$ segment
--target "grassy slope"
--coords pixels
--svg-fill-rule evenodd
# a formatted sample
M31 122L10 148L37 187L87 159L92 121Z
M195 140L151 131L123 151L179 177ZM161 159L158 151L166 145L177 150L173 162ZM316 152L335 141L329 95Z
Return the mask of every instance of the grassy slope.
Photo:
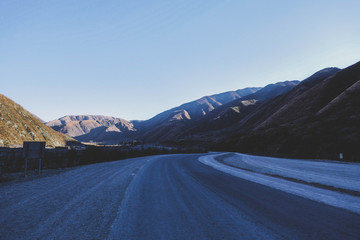
M73 140L73 139L63 134L57 132L52 129L44 124L37 118L29 112L19 105L10 99L1 94L0 95L0 145L22 145L22 141L46 141L47 145L52 146L64 146L67 139L68 140Z

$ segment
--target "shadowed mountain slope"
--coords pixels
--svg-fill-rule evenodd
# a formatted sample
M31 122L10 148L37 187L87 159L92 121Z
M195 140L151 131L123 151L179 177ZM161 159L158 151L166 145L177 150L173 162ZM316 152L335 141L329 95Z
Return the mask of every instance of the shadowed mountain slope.
M171 122L175 120L195 120L207 114L220 106L221 106L236 99L239 99L243 97L256 92L262 88L253 87L252 88L238 89L240 90L226 92L203 97L197 100L183 104L177 107L171 109L159 114L152 118L141 123L143 128L149 128L158 126L164 122Z
M238 123L237 121L238 128L246 132L261 125L265 121L267 121L270 117L281 109L287 106L291 103L300 95L307 91L314 86L324 80L340 71L340 69L336 68L325 68L315 73L301 82L295 87L289 88L281 94L273 98L267 99L260 104L258 104L254 110L250 114L246 114ZM308 104L311 105L311 103Z
M266 85L266 86L257 92L246 96L241 100L248 100L255 99L258 101L265 101L285 93L287 92L296 86L301 82L297 80L292 80L294 81L288 81L280 82L273 84Z
M46 141L46 144L52 146L64 146L67 141L73 140L72 138L60 133L55 131L41 122L41 120L10 99L0 94L0 145L4 146L13 145L22 145L24 141Z
M289 91L298 85L301 81L295 80L289 81L279 82L274 84L270 84L266 86L257 92L246 96L244 98L235 100L224 105L220 107L207 116L205 125L209 125L208 129L220 129L231 125L237 122L249 114L253 111L260 105L267 101L285 93Z
M262 88L252 87L253 88L238 89L240 90L226 92L203 97L197 100L184 104L161 113L146 121L140 122L135 126L141 131L141 139L149 142L162 142L170 137L175 137L182 133L182 130L193 123L201 119L213 111L222 106L237 99L240 99L248 95L258 91Z
M308 79L289 92L265 104L250 116L228 131L222 143L217 146L222 149L227 148L250 152L270 155L306 157L336 158L341 151L347 159L360 161L354 158L360 154L359 148L360 140L360 62L351 66L340 71L336 69L327 69L328 73L321 72L316 76ZM331 74L328 78L326 74Z
M197 136L202 136L206 132L228 127L236 122L254 109L255 106L268 99L288 91L297 85L300 81L286 81L281 83L271 84L253 93L220 105L205 114L190 121L190 119L174 122L169 121L165 123L160 124L144 133L142 136L145 141L165 143L174 143L176 144L183 141L192 142L196 139L196 141L204 142L211 142L216 140L212 137L206 137L206 139ZM184 106L185 104L179 107L179 108Z

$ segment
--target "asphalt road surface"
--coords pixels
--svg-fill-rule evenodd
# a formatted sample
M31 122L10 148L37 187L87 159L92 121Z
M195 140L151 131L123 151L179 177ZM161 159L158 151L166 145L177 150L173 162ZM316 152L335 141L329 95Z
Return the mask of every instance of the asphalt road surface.
M186 155L171 155L147 157L78 167L60 174L19 183L14 182L0 185L0 239L10 240L15 239L187 239L327 239L360 239L360 215L303 198L226 174L203 164L198 161L199 154L190 154Z

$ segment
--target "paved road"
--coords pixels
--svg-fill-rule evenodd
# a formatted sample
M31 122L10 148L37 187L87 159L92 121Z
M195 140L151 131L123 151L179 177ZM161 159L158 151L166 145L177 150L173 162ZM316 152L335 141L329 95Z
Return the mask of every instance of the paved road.
M63 173L26 182L5 184L0 185L0 239L177 239L349 239L360 239L360 215L352 213L234 177L211 168L197 161L198 154L147 157L85 166Z

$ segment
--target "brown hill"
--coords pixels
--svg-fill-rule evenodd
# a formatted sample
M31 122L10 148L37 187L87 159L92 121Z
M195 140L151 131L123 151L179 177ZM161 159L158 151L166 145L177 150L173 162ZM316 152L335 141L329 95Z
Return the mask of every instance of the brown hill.
M0 146L18 145L22 145L23 141L46 141L46 144L50 146L64 146L67 140L73 140L73 139L65 135L55 131L41 122L38 118L10 99L1 94L0 95Z
M134 127L133 123L120 118L111 117L98 115L73 115L69 116L65 116L59 119L51 121L45 124L51 127L55 130L65 134L83 142L96 142L108 144L117 144L123 141L129 140L136 130Z

